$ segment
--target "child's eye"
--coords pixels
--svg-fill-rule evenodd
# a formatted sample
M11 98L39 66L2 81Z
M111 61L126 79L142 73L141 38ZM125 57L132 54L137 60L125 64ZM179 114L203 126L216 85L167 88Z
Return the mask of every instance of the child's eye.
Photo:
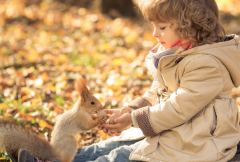
M162 30L163 30L167 27L163 27L161 28L159 29Z

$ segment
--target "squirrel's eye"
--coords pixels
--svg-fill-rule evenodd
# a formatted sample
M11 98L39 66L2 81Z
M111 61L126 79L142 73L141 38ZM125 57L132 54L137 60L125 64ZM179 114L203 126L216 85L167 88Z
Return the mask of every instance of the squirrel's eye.
M94 105L95 104L92 100L91 104Z

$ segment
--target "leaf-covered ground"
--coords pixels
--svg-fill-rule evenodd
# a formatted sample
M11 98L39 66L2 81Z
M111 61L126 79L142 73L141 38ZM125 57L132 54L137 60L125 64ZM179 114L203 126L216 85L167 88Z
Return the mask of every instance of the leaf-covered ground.
M91 10L74 6L69 6L56 1L46 0L40 1L34 0L30 1L26 0L0 0L0 117L7 118L13 118L18 122L28 126L32 126L38 131L45 135L48 140L50 140L51 134L58 116L68 109L71 109L78 96L74 86L74 82L77 77L84 77L91 92L104 104L108 100L112 101L108 108L119 108L131 101L135 98L142 95L151 85L152 78L148 73L144 63L145 56L148 52L156 43L155 39L152 36L152 29L149 23L139 18L132 19L128 18L123 18L111 19L107 16L100 13L99 9ZM110 137L97 129L79 134L79 146L89 145ZM240 34L240 25L238 11L234 15L222 13L222 21L228 35L232 33ZM240 88L233 88L233 95L240 106ZM219 0L219 4L227 3L223 0Z

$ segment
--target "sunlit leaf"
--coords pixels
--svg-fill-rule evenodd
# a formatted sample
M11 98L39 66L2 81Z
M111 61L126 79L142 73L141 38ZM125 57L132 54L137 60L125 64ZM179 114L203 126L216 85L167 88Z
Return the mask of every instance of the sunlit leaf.
M116 66L116 65L119 66L127 63L125 59L121 58L117 58L113 60L112 64Z
M60 60L58 61L62 63L67 62L67 56L65 54L61 54L58 59Z
M57 107L56 108L55 106L54 111L58 113L63 113L63 110ZM57 101L62 105L64 105L65 101L61 98L62 99L58 98L55 100Z
M31 116L26 116L25 121L28 122L33 120L35 119Z
M12 116L11 114L6 114L2 117L7 118L8 118Z
M0 110L6 110L8 107L8 105L3 103L0 103Z
M39 126L43 128L48 127L49 124L45 121L44 120L40 120L39 122Z
M55 128L51 125L47 125L46 127L49 129L53 130Z
M124 56L129 59L133 59L136 58L137 54L136 50L134 49L129 49L129 50L123 53L123 57Z
M111 45L107 43L103 43L105 44L102 44L99 48L100 51L109 50L111 49Z

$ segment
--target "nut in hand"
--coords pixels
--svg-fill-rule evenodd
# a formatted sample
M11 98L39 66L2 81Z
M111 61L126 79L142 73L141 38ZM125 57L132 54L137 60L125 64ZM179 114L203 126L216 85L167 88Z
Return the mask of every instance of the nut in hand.
M125 113L130 113L130 115L132 111L130 107L122 107L120 111L121 115L123 115Z
M114 113L110 116L109 120L109 124L116 124L114 121L115 118L119 116L115 113Z

